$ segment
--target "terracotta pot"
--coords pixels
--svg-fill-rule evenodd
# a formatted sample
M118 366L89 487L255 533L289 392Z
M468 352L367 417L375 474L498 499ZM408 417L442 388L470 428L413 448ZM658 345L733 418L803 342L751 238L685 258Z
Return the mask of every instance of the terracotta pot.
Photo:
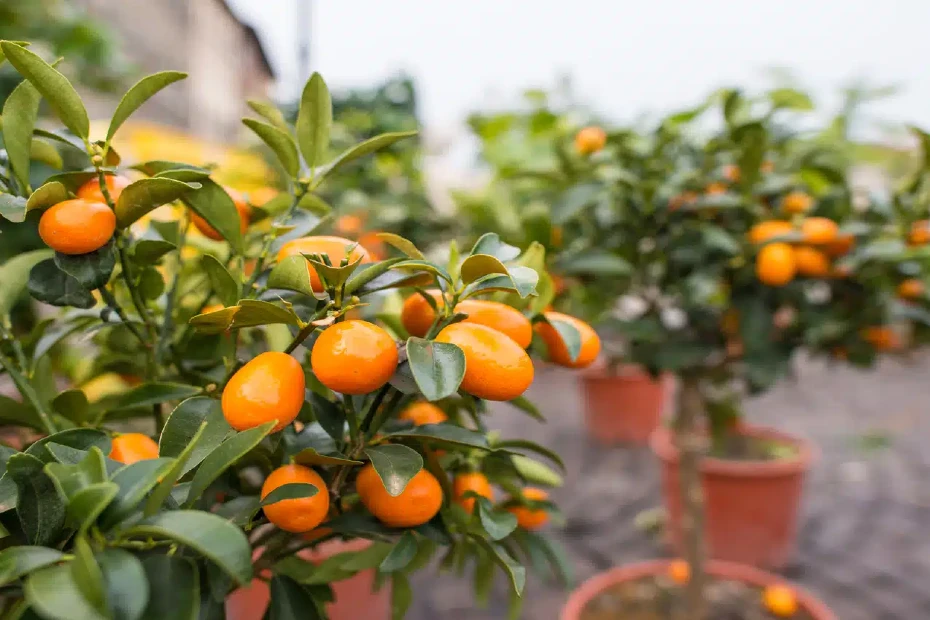
M607 444L623 443L645 445L651 435L659 426L673 383L672 375L664 375L657 380L635 366L623 366L613 373L602 367L589 370L583 374L581 379L585 405L585 417L589 435L597 441Z
M669 560L656 560L619 567L597 575L586 581L571 594L560 615L560 620L579 620L586 605L604 591L618 584L668 572ZM720 561L710 561L707 567L708 574L714 577L738 581L761 588L786 582L781 577L746 565ZM800 609L805 611L816 620L837 620L836 616L826 605L806 591L792 584L791 587L796 594Z
M743 427L740 432L750 436L773 440L797 447L796 457L765 461L731 461L709 457L702 459L701 469L706 515L706 537L710 558L772 568L783 567L793 553L799 509L804 479L815 457L815 447L810 442L789 436L771 429L756 427ZM669 429L661 428L654 433L650 445L662 463L662 488L669 519L667 535L674 548L681 550L679 522L681 503L678 481L678 452Z
M374 591L375 569L370 569L359 573L350 578L332 584L335 600L325 607L330 620L355 620L362 617L372 620L388 620L391 616L391 591L389 585L384 584L379 591ZM227 620L262 620L270 600L270 592L268 583L256 578L249 586L236 590L228 596L225 605ZM309 549L299 553L300 557L318 563L338 553L361 551L370 546L371 542L363 539L356 539L348 542L333 540L322 543L312 550Z

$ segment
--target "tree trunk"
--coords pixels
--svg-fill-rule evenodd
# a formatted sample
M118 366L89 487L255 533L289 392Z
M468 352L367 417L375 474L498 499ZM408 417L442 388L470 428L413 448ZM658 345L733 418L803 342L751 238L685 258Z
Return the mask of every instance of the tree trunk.
M686 587L685 598L686 608L684 617L688 620L706 620L707 613L704 589L706 580L705 567L706 554L705 543L703 497L699 465L704 452L705 438L699 424L703 409L703 400L697 377L682 377L678 411L675 423L675 442L679 452L679 484L682 502L681 528L684 556L690 568L690 579Z

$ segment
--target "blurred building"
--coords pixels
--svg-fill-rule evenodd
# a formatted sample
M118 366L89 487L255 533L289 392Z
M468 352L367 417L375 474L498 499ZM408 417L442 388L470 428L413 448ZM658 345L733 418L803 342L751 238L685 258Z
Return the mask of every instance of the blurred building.
M201 138L222 142L232 142L242 131L241 119L246 113L245 100L251 98L268 99L273 85L274 72L254 29L240 19L223 0L74 0L97 19L111 28L122 43L122 50L130 62L143 74L166 70L186 71L191 75L188 79L176 84L146 104L134 118L171 126ZM108 117L117 102L114 98L83 92L92 118Z

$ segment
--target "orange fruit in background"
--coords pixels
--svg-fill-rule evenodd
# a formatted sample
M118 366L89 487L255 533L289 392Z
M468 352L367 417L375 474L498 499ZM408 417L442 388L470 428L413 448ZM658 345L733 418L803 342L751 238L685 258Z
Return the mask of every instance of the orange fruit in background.
M605 130L597 126L589 126L581 129L576 135L574 141L575 147L577 152L582 155L589 155L598 152L606 146L607 136Z
M240 232L244 234L248 227L250 222L251 210L244 197L240 192L224 187L224 189L233 201L240 219ZM205 219L195 212L191 211L191 215L192 221L197 230L207 237L214 240L219 241L223 240L223 236L214 228Z
M455 312L469 315L461 322L486 325L508 336L522 348L527 348L532 340L532 325L529 320L517 310L503 303L485 300L468 299L459 303L455 308ZM424 337L436 318L436 312L418 292L405 299L401 314L401 321L407 331L413 336ZM439 307L444 305L440 291L429 291Z
M77 198L93 202L107 203L97 178L92 178L85 183L77 190L76 194ZM132 181L124 176L118 175L105 175L105 183L109 194L114 203L118 200L122 192Z
M311 354L311 364L314 374L323 385L336 392L355 395L366 394L382 387L395 372L398 364L398 351L394 340L384 329L367 321L357 320L348 320L328 326L315 341Z
M360 258L362 263L368 263L372 262L367 250L349 239L335 236L309 236L292 240L284 244L279 251L276 260L280 261L290 256L298 256L304 254L326 254L333 266L339 266L348 255L350 264ZM308 260L307 265L312 290L316 292L323 292L323 287L322 281ZM348 249L354 247L349 257Z
M413 403L401 411L397 418L400 420L411 421L416 426L431 424L438 424L446 421L448 417L442 409L435 405L429 402L422 401Z
M834 240L826 244L825 251L831 256L836 257L848 254L853 248L855 244L855 237L850 234L843 234L845 235L840 235Z
M358 215L349 214L347 215L342 215L337 218L334 227L337 232L344 235L355 235L362 231L364 224L364 219Z
M260 207L264 205L279 195L279 190L269 187L263 187L256 190L249 192L248 197L249 198L248 202L252 205Z
M831 265L828 257L822 252L814 248L806 246L799 246L794 249L794 259L796 266L797 272L805 276L814 277L825 277L831 274Z
M806 193L799 191L793 191L782 198L782 209L787 212L793 214L798 214L807 212L813 205L813 199Z
M777 242L768 244L760 250L756 260L756 274L761 282L770 286L782 286L790 282L796 274L797 268L793 247L786 243Z
M798 610L798 605L796 593L790 587L783 585L770 585L765 588L762 594L762 598L763 604L768 611L774 615L781 618L789 618L795 615Z
M774 163L770 160L764 160L760 166L760 170L764 173L770 173L774 171L775 167Z
M930 220L920 220L912 224L908 236L908 243L912 245L922 245L930 243Z
M282 500L263 506L263 512L270 522L282 530L294 533L308 532L318 526L327 516L330 504L329 492L325 482L319 474L311 468L295 464L290 464L275 469L267 478L261 488L261 498L263 499L276 489L286 484L310 484L319 489L314 496Z
M733 164L729 164L723 167L723 175L726 180L732 183L740 182L739 181L741 177L741 173L740 169L737 165Z
M214 304L210 304L206 306L201 310L201 314L205 314L215 312L225 308L224 304L216 303Z
M726 193L727 189L726 185L722 183L715 182L708 185L705 189L705 193L709 195L717 195L721 194Z
M472 514L476 503L475 498L470 496L464 497L465 493L471 491L489 500L493 500L493 490L490 483L484 474L477 472L463 473L456 475L453 481L453 489L455 501L463 507L468 514Z
M401 312L400 319L404 328L411 336L424 337L428 332L436 317L436 313L421 293L414 293L405 299ZM438 308L444 305L441 291L436 290L426 291L426 293L436 301Z
M236 430L243 431L273 420L278 420L272 432L280 431L296 418L304 402L305 396L305 376L300 363L294 358L282 352L264 352L247 363L230 378L223 391L221 403L225 420Z
M158 458L159 454L158 444L148 436L140 433L126 433L115 436L112 440L109 458L113 460L127 465L135 463L139 461Z
M778 220L771 220L758 223L751 228L748 234L749 240L755 244L760 244L773 238L789 234L794 231L794 227L790 222Z
M116 215L104 202L94 202L81 199L73 199L58 203L47 209L40 218L38 231L41 238L50 248L63 254L72 255L86 254L98 250L109 242L116 230Z
M825 217L810 217L803 220L801 224L801 231L805 242L812 244L827 244L836 241L838 237L839 227L837 223Z
M925 291L925 285L923 281L915 278L911 278L901 282L897 288L897 292L898 296L904 299L914 299L922 297Z
M532 362L525 350L510 338L500 332L484 325L463 322L450 325L441 330L435 340L454 344L461 348L465 356L466 364L465 374L460 386L462 390L479 398L496 401L505 401L514 399L523 394L533 381L534 371Z
M538 323L534 326L536 332L546 344L549 360L557 364L572 368L582 368L588 366L596 360L600 352L601 346L600 338L593 328L585 322L572 316L557 312L545 312L544 315L548 321L561 321L569 324L579 332L581 340L581 346L578 358L572 361L567 347L558 331L552 325L545 323Z
M870 326L861 331L861 337L867 342L873 345L879 351L890 351L900 348L901 342L897 333L890 326Z
M686 561L678 559L670 562L668 569L668 575L674 582L680 585L687 584L690 580L690 567Z
M682 207L690 204L697 200L699 196L696 192L690 191L686 191L672 197L669 201L668 207L672 211L676 211Z
M516 516L518 525L523 528L529 530L535 530L541 528L548 522L549 518L548 512L544 509L534 509L524 506L519 505L508 507L507 510ZM534 501L544 501L548 499L548 493L544 490L532 487L527 487L522 490L522 497L527 500Z
M395 497L389 494L373 465L369 463L363 467L356 480L356 489L362 503L379 521L391 527L415 527L426 523L438 513L443 501L442 489L436 478L425 469L421 469L408 483L401 494Z
M384 260L387 256L387 249L385 244L378 236L378 231L365 232L359 236L359 245L368 251L373 261L377 261Z

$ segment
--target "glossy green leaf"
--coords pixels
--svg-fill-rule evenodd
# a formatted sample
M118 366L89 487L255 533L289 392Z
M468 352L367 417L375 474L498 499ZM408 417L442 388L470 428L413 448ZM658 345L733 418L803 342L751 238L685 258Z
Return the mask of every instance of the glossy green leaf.
M200 182L187 183L163 177L152 177L147 179L141 179L132 183L124 189L117 200L115 212L117 217L117 222L120 227L126 227L133 223L156 208L168 203L175 201L193 190L201 189Z
M412 428L393 432L388 436L409 439L419 439L433 444L442 445L453 448L460 448L465 447L485 450L490 449L487 439L482 433L453 424L440 423L416 426Z
M22 81L8 96L3 106L0 121L2 121L4 145L12 172L23 191L30 187L30 163L32 148L32 133L37 119L41 96L36 88L28 81Z
M126 466L114 473L111 480L117 487L117 492L101 516L100 521L105 529L113 526L130 515L139 505L150 491L157 485L159 481L168 471L174 463L174 459L164 458L143 460Z
M326 158L329 147L332 118L332 104L330 94L324 80L318 73L314 73L306 84L302 93L295 128L298 144L306 162L311 169L323 164Z
M27 47L32 44L27 41L10 41L8 42L22 47ZM6 57L1 48L0 51L0 65L6 61Z
M361 255L356 256L354 261L343 266L337 265L330 266L323 261L314 256L323 257L319 255L303 254L305 258L313 267L325 286L329 287L338 288L344 284L354 272L363 259Z
M316 495L320 491L315 485L306 483L290 483L279 486L260 501L262 506L267 506L275 503L281 501L293 499L310 498Z
M532 268L521 266L512 266L507 268L507 274L492 273L479 278L467 286L463 298L494 292L515 292L521 299L537 294L537 287L540 281L539 274Z
M205 254L201 260L201 266L206 273L210 281L213 292L220 300L224 306L234 306L239 298L239 286L223 264L215 257L209 254Z
M0 281L2 285L0 289L0 317L8 314L25 289L29 280L31 270L36 264L53 256L53 252L49 250L36 250L13 256L0 266Z
M89 451L95 446L104 454L109 454L111 447L111 441L107 433L99 429L83 428L74 428L61 431L40 439L27 448L26 454L34 456L44 463L49 463L57 460L47 448L52 443L83 451Z
M600 183L583 183L574 185L560 195L553 205L552 210L552 219L554 224L559 225L564 224L580 214L586 209L594 205L601 196L604 189Z
M202 187L194 191L189 191L180 196L182 202L192 209L207 221L223 238L227 240L235 251L241 252L243 243L241 228L241 220L233 200L225 190L211 179L204 179L198 182Z
M200 577L197 567L191 559L178 556L154 555L143 558L142 562L149 588L148 601L140 620L198 620L200 605Z
M326 617L306 589L294 580L284 575L276 575L271 579L270 588L270 603L266 617L270 620L322 620Z
M31 608L44 618L51 620L107 620L106 616L95 608L84 596L75 580L70 565L61 565L43 569L31 574L25 583L24 594Z
M215 509L214 513L228 520L239 527L247 527L261 508L260 503L260 497L256 496L239 496L222 504Z
M409 447L398 444L387 444L389 445L370 446L363 451L370 458L373 466L389 495L396 497L402 493L411 479L423 468L423 460L421 455Z
M117 397L108 408L111 411L133 408L146 407L170 401L183 400L201 393L201 389L197 387L178 383L159 382L155 383L147 383L140 385Z
M6 475L12 478L17 488L17 515L28 543L36 545L48 545L56 540L64 524L65 514L65 506L52 480L42 472L44 463L30 454L14 454L8 461Z
M398 235L391 233L382 233L376 233L376 237L400 251L406 256L412 259L426 260L425 255L410 241Z
M44 141L34 138L30 141L30 147L29 154L30 160L42 163L52 168L60 170L65 165L61 155L56 147Z
M63 184L57 181L48 181L33 192L28 199L26 205L26 211L38 210L42 210L61 202L69 199L68 189Z
M166 421L159 440L159 452L161 456L176 457L182 454L192 443L202 424L206 426L190 453L188 462L182 471L186 473L201 463L203 459L222 443L234 431L225 420L219 400L203 396L197 396L184 401L173 410Z
M504 547L497 543L491 542L479 537L472 538L477 541L484 549L490 553L492 558L509 576L513 590L518 595L522 594L526 579L526 569L516 561L507 551Z
M103 581L107 606L114 620L139 620L149 601L149 584L142 562L133 554L123 549L113 548L106 548L96 555Z
M39 546L14 546L3 550L0 554L0 585L7 585L36 570L62 561L65 556L61 551L52 548Z
M113 240L95 251L78 255L71 255L55 252L54 259L56 266L62 271L76 280L87 290L94 290L104 287L108 282L115 268L116 260Z
M322 218L332 213L333 209L324 199L317 194L311 191L304 194L300 199L297 206L301 209Z
M394 266L406 260L401 257L393 258L365 265L357 269L347 281L345 288L345 295L351 295L369 283L385 274Z
M324 466L341 465L362 465L363 462L350 459L342 455L338 456L329 453L325 454L321 454L315 448L304 448L293 457L296 463L308 466L315 466L320 465Z
M313 296L314 294L311 284L307 261L302 255L288 257L278 262L269 274L267 284L269 289L285 289Z
M276 421L271 421L264 424L236 434L226 439L222 444L207 455L194 475L187 498L186 505L191 506L223 472L235 464L250 451L257 446L265 436L269 434L275 425Z
M69 564L73 580L84 597L99 613L107 614L105 588L101 571L86 537L79 534L73 541L74 558Z
M504 262L516 259L521 254L520 249L516 247L503 242L497 233L485 233L477 241L469 253L469 255L483 254L492 256Z
M558 263L560 273L567 275L579 275L613 277L629 276L632 272L632 267L628 261L607 251L596 249L592 249L579 254L562 259Z
M106 460L99 448L93 447L87 451L80 450L52 442L48 442L45 447L55 460L46 464L44 470L51 478L63 496L70 501L77 493L93 484L105 482L107 478Z
M514 467L521 477L531 484L542 485L553 487L560 487L563 483L563 478L557 473L544 464L523 455L518 454L514 454L510 457Z
M269 124L264 123L251 119L243 119L243 123L259 136L275 154L284 169L290 177L295 178L300 175L300 157L294 139L286 132Z
M385 133L362 142L348 149L341 154L331 163L325 167L320 178L326 178L355 160L389 146L401 140L411 137L416 136L418 132L414 131L405 132Z
M66 127L79 137L86 138L89 134L89 119L85 108L75 89L63 75L31 51L6 41L0 43L4 55L17 71L32 83Z
M415 536L411 531L405 531L388 555L382 562L379 567L379 571L386 573L390 573L403 570L407 567L417 554L418 548L417 540Z
M235 316L241 308L234 306L199 314L190 319L190 324L196 327L199 332L206 334L220 334L232 328Z
M141 239L133 245L132 250L133 257L138 264L145 265L151 265L157 263L160 258L177 248L175 244L159 239Z
M413 592L408 579L404 573L396 572L391 575L392 582L391 601L391 608L392 620L403 620L413 600Z
M248 100L247 105L254 111L278 129L286 133L290 134L290 128L285 119L283 114L274 104L255 100Z
M20 223L24 221L26 216L27 201L26 198L9 194L0 194L0 217L4 218L13 223Z
M73 171L58 173L51 176L46 179L46 184L57 182L64 186L69 192L76 193L78 189L90 180L99 178L97 174L94 170L81 170L79 171ZM113 173L105 171L105 174L111 174Z
M483 497L478 497L474 500L478 508L479 519L482 526L485 531L492 540L497 541L504 539L512 533L517 527L517 519L515 515L510 512L501 510L496 510L489 500Z
M409 365L420 391L428 401L440 400L456 393L464 377L466 364L464 354L460 348L453 344L425 340L421 338L410 337L406 345Z
M53 259L47 259L38 263L31 269L27 286L30 293L35 299L55 306L68 306L86 309L94 306L96 301L89 291L84 288L78 280L59 269Z
M521 450L535 453L543 456L557 465L564 472L566 469L564 463L557 453L550 449L528 440L518 439L513 439L496 442L493 447L496 449Z
M66 513L70 521L79 532L86 531L103 512L119 492L119 486L112 482L105 482L90 485L79 491L71 498L68 504Z
M247 539L241 530L224 519L208 512L189 510L166 511L143 521L125 531L126 536L138 536L170 539L180 544L190 547L216 564L234 579L237 584L242 585L248 584L252 578L251 548Z
M125 93L113 114L106 137L106 143L110 142L118 129L133 113L155 94L169 85L187 77L186 73L174 71L165 71L144 77Z
M238 305L239 309L235 315L232 328L236 329L246 327L273 324L280 324L299 325L299 317L289 308L283 308L272 303L264 301L242 299Z
M460 275L463 282L467 284L475 281L485 276L492 274L500 274L509 275L506 266L498 259L490 255L474 254L464 260L461 267Z
M151 517L160 511L165 502L169 498L199 440L206 430L207 423L203 421L190 442L176 458L168 471L158 482L156 486L146 500L143 513L147 517Z

